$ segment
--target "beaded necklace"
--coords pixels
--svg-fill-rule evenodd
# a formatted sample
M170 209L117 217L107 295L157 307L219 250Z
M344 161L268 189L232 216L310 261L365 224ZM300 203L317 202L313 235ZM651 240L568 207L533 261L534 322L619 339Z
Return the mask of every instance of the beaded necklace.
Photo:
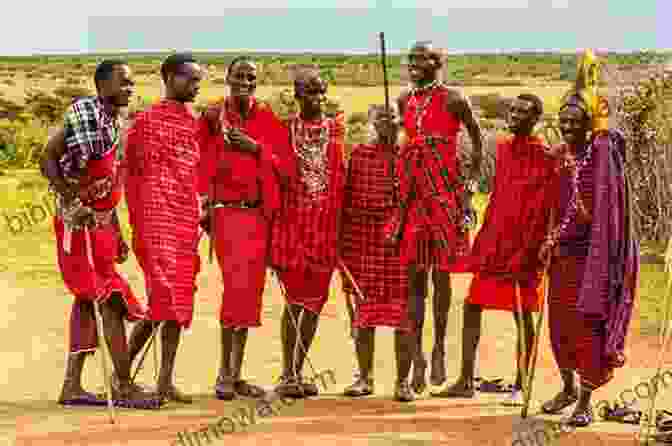
M413 87L410 91L411 98L408 105L416 106L414 119L415 123L416 131L418 134L422 134L422 121L427 111L427 109L433 97L434 90L441 86L441 84L437 79L424 87ZM428 92L429 93L420 104L417 98L419 95Z
M304 122L300 117L292 121L290 128L293 148L299 160L299 165L302 180L308 190L308 193L312 199L316 199L318 194L326 190L328 186L327 157L327 150L329 142L329 120L323 119L320 123L318 129L313 126L306 126Z
M560 223L551 233L548 238L554 246L562 236L566 235L570 223L575 220L578 208L583 206L580 195L580 185L581 187L580 176L581 172L590 161L592 157L592 143L587 145L585 156L576 164L571 180L571 188L572 188L568 206Z

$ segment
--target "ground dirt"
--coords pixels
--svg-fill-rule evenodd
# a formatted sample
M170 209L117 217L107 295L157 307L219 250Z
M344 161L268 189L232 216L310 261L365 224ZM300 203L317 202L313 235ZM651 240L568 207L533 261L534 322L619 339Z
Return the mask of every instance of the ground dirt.
M219 357L219 331L216 317L221 296L220 278L215 266L206 264L200 275L194 327L186 334L177 358L176 379L178 385L197 399L193 405L169 405L158 411L117 410L117 424L111 425L105 408L62 409L56 403L62 380L67 339L66 322L71 300L49 264L50 259L44 259L45 280L34 279L23 287L17 287L17 270L0 272L1 309L6 316L0 353L2 393L0 400L0 421L4 444L29 445L148 445L171 444L177 440L177 432L201 430L249 403L242 401L227 403L213 399L213 388ZM332 295L325 309L310 359L318 373L330 369L334 371L336 383L328 382L320 398L281 408L275 416L259 418L252 424L218 440L210 434L211 443L202 438L200 445L234 441L241 445L294 445L298 444L351 445L511 445L513 424L520 422L519 410L500 405L506 394L482 394L473 399L440 400L426 395L411 404L395 403L391 398L394 380L393 338L391 331L381 330L377 338L375 371L376 397L350 401L338 395L350 383L355 363L343 297L338 291L341 281L335 276L332 286ZM264 307L264 326L251 332L244 372L251 381L271 387L280 373L279 317L283 303L276 280L269 275ZM479 357L479 374L487 378L502 377L509 380L513 377L515 328L510 314L501 312L486 313ZM636 321L629 340L628 363L610 384L596 392L595 399L615 400L623 389L631 389L653 376L657 357L657 339L640 337ZM538 445L631 445L638 427L600 421L578 433L570 433L553 443L541 441ZM469 275L454 275L454 297L447 343L448 381L454 380L459 370L462 321L461 307L470 279ZM541 344L531 417L557 421L560 417L538 417L539 404L559 391L560 383L545 331ZM92 356L86 364L85 387L102 392L102 375L98 356ZM122 268L138 293L145 288L132 258ZM145 384L152 384L155 367L151 351L139 379ZM658 408L670 407L670 396L665 392L658 400ZM429 354L432 336L431 322L425 333L425 347ZM648 400L641 399L640 408L648 408Z

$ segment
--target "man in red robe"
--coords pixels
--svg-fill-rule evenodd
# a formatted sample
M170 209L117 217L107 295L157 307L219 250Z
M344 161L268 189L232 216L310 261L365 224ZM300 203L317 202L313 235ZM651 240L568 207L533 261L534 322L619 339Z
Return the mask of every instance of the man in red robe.
M294 83L295 97L300 105L300 114L287 122L290 143L297 158L298 176L291 180L281 191L281 206L272 226L271 262L285 291L287 303L282 317L283 373L276 391L281 395L299 398L318 395L318 386L301 378L301 372L317 328L319 316L328 298L332 274L337 265L338 253L338 240L345 170L343 159L344 136L345 130L342 113L331 119L325 115L323 108L327 86L316 70L308 69L299 73Z
M392 239L401 239L401 249L404 260L409 266L409 303L415 307L417 343L412 385L415 392L422 393L426 386L426 362L422 349L422 336L425 314L425 297L427 293L427 274L431 267L434 286L433 308L434 318L434 345L432 353L431 383L441 385L446 380L445 361L445 341L451 298L450 272L459 272L462 257L469 251L469 236L467 227L465 179L457 156L458 133L464 125L473 143L472 178L476 178L480 170L482 144L480 128L468 100L460 91L446 87L437 79L442 65L441 54L427 42L419 42L412 47L409 57L409 75L414 86L397 100L408 140L402 150L400 173L400 215L390 227Z
M474 276L464 308L464 314L461 376L457 382L435 396L469 398L474 397L474 377L475 357L481 333L482 313L483 309L511 311L520 334L522 318L524 339L518 339L517 372L514 388L506 405L522 405L522 367L527 368L534 341L534 330L532 312L540 312L543 297L542 282L544 265L538 260L537 253L546 236L557 187L556 161L548 152L542 139L531 134L543 111L542 101L536 95L522 94L512 102L509 115L509 129L513 135L497 142L496 173L484 222L473 244L469 267ZM522 360L522 343L525 342L526 361Z
M104 333L112 358L115 379L111 395L117 404L125 402L134 407L151 396L131 383L131 361L127 347L124 320L143 320L146 316L146 308L135 296L126 280L116 270L115 262L122 263L127 259L128 248L123 240L116 209L121 197L123 148L120 143L119 109L127 106L134 85L128 65L121 60L108 60L98 64L94 77L98 96L77 99L67 110L64 117L64 127L49 142L42 170L56 194L56 212L54 225L57 242L58 263L66 286L75 297L70 320L70 345L65 380L59 401L62 405L104 405L105 401L84 390L81 384L81 376L86 355L95 351L98 346L94 301L100 305Z
M126 192L130 223L133 229L133 250L144 272L149 304L149 320L135 326L130 342L130 350L133 358L139 353L158 322L163 322L161 337L161 368L156 391L166 400L189 403L192 399L178 391L173 382L174 364L182 329L190 326L192 321L196 277L200 264L198 253L200 207L197 186L200 151L197 139L197 120L186 104L193 101L198 94L202 71L195 59L187 54L173 54L162 63L161 72L166 91L164 99L136 115L133 125L129 130L127 143L128 165Z
M289 154L287 134L281 123L275 116L269 105L258 101L254 96L257 80L257 68L253 61L244 56L234 59L229 66L226 79L230 89L230 95L209 107L200 122L199 139L202 152L200 186L201 196L208 210L208 227L222 274L223 292L220 314L221 334L221 362L215 390L218 399L231 400L237 395L259 398L265 394L262 388L249 384L241 378L241 370L249 327L261 327L262 298L266 280L267 252L270 239L270 221L279 207L279 175L291 175L296 168Z
M415 398L408 382L415 339L412 333L408 307L407 271L398 250L388 244L385 238L385 227L388 218L395 209L396 164L399 148L397 143L399 126L397 113L393 107L388 113L383 106L372 106L369 110L369 120L375 131L372 143L355 146L350 159L345 189L344 208L341 235L341 257L361 291L365 300L361 301L348 277L343 275L343 291L358 302L353 317L357 333L355 340L359 371L356 381L344 391L345 395L356 397L374 394L373 368L375 328L381 326L393 327L395 331L395 348L397 368L397 379L394 398L407 403Z

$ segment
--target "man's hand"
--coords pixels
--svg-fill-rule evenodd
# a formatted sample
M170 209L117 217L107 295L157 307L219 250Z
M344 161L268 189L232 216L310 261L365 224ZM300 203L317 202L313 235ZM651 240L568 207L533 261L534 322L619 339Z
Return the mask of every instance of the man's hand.
M393 223L393 225L390 231L387 231L384 242L391 246L396 246L399 242L401 238L401 222L397 221Z
M567 151L563 154L562 159L562 165L563 169L568 170L566 171L572 172L576 169L577 165L575 156L571 153L571 152Z
M551 240L545 240L540 249L538 254L538 258L544 267L545 270L550 263L555 245Z
M123 238L124 237L119 237L118 249L118 253L116 261L116 263L121 264L125 262L128 258L130 250L128 245Z
M255 140L246 134L238 128L231 128L228 132L228 139L231 146L236 147L241 151L250 153L255 154L259 152L259 146Z
M90 227L95 225L95 218L94 211L90 208L86 206L80 206L75 212L72 218L73 223L76 225Z
M211 230L210 211L207 208L201 217L201 218L199 222L200 227L209 235Z
M472 157L470 169L470 179L477 182L481 178L481 174L482 154L475 152Z

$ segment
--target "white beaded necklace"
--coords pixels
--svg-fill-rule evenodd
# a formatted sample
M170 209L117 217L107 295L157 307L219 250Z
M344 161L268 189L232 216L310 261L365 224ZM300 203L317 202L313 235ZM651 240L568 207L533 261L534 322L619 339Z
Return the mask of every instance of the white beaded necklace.
M299 166L301 173L301 177L308 190L308 194L315 199L318 194L326 190L328 186L327 150L329 142L329 121L326 119L322 120L319 126L319 134L316 136L310 135L316 130L313 128L306 127L303 120L298 116L290 125L293 149L299 160Z
M434 90L442 85L437 79L424 87L413 87L410 91L411 99L409 105L415 105L416 107L414 119L417 133L422 135L422 122L427 111L427 109L433 97ZM418 103L417 97L419 94L429 92L422 102Z

